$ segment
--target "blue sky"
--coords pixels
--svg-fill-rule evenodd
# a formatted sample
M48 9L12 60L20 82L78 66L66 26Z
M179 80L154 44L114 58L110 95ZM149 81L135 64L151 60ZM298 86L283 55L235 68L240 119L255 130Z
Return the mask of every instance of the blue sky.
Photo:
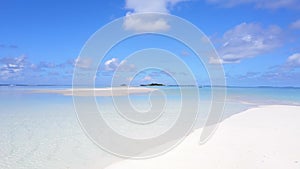
M2 0L0 7L0 83L45 84L71 84L74 65L82 47L91 35L106 24L120 17L134 13L149 12L160 12L167 13L184 18L196 26L208 36L218 52L221 59L211 64L223 64L228 85L253 86L269 85L276 86L300 86L300 1L296 0L185 0L126 0L104 1L81 1L29 0L25 1L17 0ZM151 47L157 47L169 50L183 58L195 73L199 84L209 84L208 78L201 74L205 71L197 65L194 57L189 50L176 42L156 36L145 36L147 37L134 38L109 53L103 63L97 78L101 84L107 84L117 66L125 66L124 58L136 50ZM162 72L157 70L150 70L147 72L143 72L133 80L137 83L163 82L170 84L174 82ZM161 43L153 45L153 41L157 42L157 37ZM131 63L126 63L127 68Z

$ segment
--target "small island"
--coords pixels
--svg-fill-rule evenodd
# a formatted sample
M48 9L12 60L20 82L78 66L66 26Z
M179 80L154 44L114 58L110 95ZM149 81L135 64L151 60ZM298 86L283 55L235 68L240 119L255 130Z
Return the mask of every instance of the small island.
M148 84L142 84L139 86L166 86L164 84L158 83L152 83Z

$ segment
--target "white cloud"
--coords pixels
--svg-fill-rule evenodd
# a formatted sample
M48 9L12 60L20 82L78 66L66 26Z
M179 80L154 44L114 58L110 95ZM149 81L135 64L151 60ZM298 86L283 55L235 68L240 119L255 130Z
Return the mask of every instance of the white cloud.
M116 71L118 68L118 72L119 71L125 72L132 71L136 68L134 64L130 64L125 60L124 60L120 62L119 61L117 58L113 58L109 60L108 60L104 63L104 67L106 68L103 68L107 71Z
M130 71L134 71L136 68L137 67L133 64L128 63L126 60L124 60L120 62L119 67L118 66L119 71L129 72Z
M23 55L15 58L8 58L10 57L0 59L0 75L2 80L5 80L9 78L18 76L24 69L27 62L26 59L27 59L26 56Z
M154 12L165 13L169 13L169 9L180 2L185 1L187 0L126 0L126 3L125 8L133 12L127 12L126 17L124 23L124 29L127 30L131 30L139 32L142 31L165 31L169 29L170 27L165 19L152 16L145 15L143 16L135 16L132 14L145 13Z
M69 60L64 63L58 64L54 64L56 63L46 61L42 61L38 63L34 63L29 60L27 56L22 55L18 57L0 57L0 80L5 81L7 81L4 83L20 83L18 82L25 83L35 83L37 82L42 83L46 83L48 78L51 77L48 75L54 76L58 76L60 72L64 72L63 77L70 77L69 80L73 72L72 69L74 64L74 60L70 61Z
M257 56L273 50L282 44L281 36L283 31L277 26L270 26L266 28L261 27L259 24L253 23L243 23L236 26L232 29L228 30L223 36L221 40L222 46L218 50L220 55L224 62L236 63L245 58L249 58Z
M109 71L113 71L114 70L118 67L119 63L118 59L117 58L113 58L109 60L108 60L104 63L105 67L105 70Z
M167 2L164 0L126 0L126 4L125 8L128 9L132 10L136 13L145 12L156 12L167 13L168 11L166 4Z
M300 67L300 53L296 53L288 57L287 61L287 65L294 67Z
M7 71L11 73L16 73L22 71L24 69L26 62L26 58L23 54L22 56L14 58L4 58L0 60L0 63L3 64L1 70L3 71Z
M144 81L151 81L152 79L152 77L148 75L146 76L141 80Z
M209 64L223 64L224 62L224 60L219 58L213 57L209 57Z
M299 83L300 72L298 71L295 70L299 68L300 68L300 53L297 53L293 54L287 58L286 62L280 65L274 66L269 69L269 71L267 71L262 74L258 77L264 80L279 80L283 82L289 82L287 81L294 82L291 84L295 84L295 82Z
M290 27L294 29L300 29L300 19L296 21L291 24Z
M93 59L88 57L78 57L75 61L75 66L79 68L87 69L91 68L91 67L93 63Z
M184 1L188 1L186 0L126 0L126 3L125 8L131 10L133 10L134 13L153 12L168 13L169 13L169 8L175 5L180 2Z
M300 8L300 1L298 0L206 0L207 2L217 4L226 7L231 7L244 4L253 4L258 8L276 9L281 8Z
M146 31L164 31L169 30L170 26L168 25L167 21L162 18L153 17L146 15L148 16L132 15L131 13L127 13L126 15L126 19L124 21L124 25L123 25L125 30L132 30L137 32Z

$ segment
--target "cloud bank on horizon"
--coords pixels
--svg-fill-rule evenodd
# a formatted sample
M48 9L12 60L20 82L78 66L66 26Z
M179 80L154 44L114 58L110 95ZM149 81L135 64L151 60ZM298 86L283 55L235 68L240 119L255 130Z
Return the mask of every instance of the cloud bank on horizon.
M211 64L224 64L227 80L229 85L273 85L284 86L288 85L299 86L300 72L300 41L298 37L300 36L300 1L296 0L214 0L199 1L179 0L125 0L125 4L114 4L119 8L108 10L106 14L109 19L112 13L116 13L121 11L122 15L126 17L123 28L127 30L140 31L153 31L160 30L165 31L172 29L166 20L162 18L141 18L134 15L135 14L147 12L157 12L169 14L174 14L185 19L189 20L194 24L201 27L204 21L209 25L207 29L216 30L207 34L215 46L220 56L220 59L211 58ZM5 39L5 35L2 42L0 40L0 83L50 83L54 82L59 84L71 82L73 69L75 64L83 68L88 66L91 61L85 60L78 60L70 55L77 56L75 52L72 54L65 51L60 53L69 57L59 56L54 56L62 58L53 60L53 56L48 56L41 59L35 52L30 52L19 44ZM106 59L99 69L100 75L111 76L113 71L118 67L127 70L134 69L135 66L121 59L122 51L120 51L120 56L114 56ZM13 35L13 32L3 31L0 35L8 34L7 38L13 37L16 39L21 36ZM218 11L231 16L230 20L222 22L224 15L218 16ZM183 56L183 49L177 54L188 60L190 53ZM141 79L149 81L154 78L148 74ZM38 42L32 42L27 39L29 46L34 46ZM30 51L39 50L39 48L29 47ZM204 15L214 10L215 15ZM9 22L8 16L2 22ZM210 24L215 21L221 22L217 24ZM21 17L21 11L15 17ZM108 5L103 2L97 5ZM199 18L198 13L204 14ZM82 32L82 27L77 33ZM68 24L74 23L69 20ZM33 17L31 13L28 17ZM37 4L36 8L41 7ZM33 20L33 24L37 21Z

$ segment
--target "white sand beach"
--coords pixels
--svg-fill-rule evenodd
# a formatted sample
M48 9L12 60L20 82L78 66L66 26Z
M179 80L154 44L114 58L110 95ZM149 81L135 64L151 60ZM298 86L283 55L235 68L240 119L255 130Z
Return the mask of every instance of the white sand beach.
M265 106L254 108L232 116L221 123L215 134L205 145L198 145L199 138L201 133L201 129L197 130L190 135L177 147L168 153L158 157L144 160L124 160L107 167L107 169L201 169L199 168L208 169L260 169L300 169L300 107L292 106L273 105L271 106Z

